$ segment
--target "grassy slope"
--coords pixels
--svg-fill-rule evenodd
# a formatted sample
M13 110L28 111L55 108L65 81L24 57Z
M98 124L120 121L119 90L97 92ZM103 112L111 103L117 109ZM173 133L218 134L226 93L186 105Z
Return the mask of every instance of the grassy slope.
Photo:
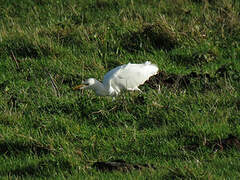
M207 146L205 142L212 142L226 138L230 133L240 138L240 103L239 88L240 30L239 15L240 7L238 2L223 0L210 2L189 0L169 1L145 0L127 1L104 0L80 1L56 1L46 0L13 2L0 0L0 13L0 116L0 173L2 177L48 178L63 177L77 178L81 177L106 178L156 177L167 178L209 178L240 177L239 148L216 149L215 145ZM172 88L162 85L160 92L147 86L141 87L144 91L140 99L138 93L127 93L124 101L120 98L113 102L110 98L97 97L91 92L73 92L70 88L91 76L101 79L106 72L117 65L130 62L139 63L147 60L156 63L162 71L167 73L186 74L193 72L209 74L214 80L204 79L193 79L187 87ZM101 173L90 167L93 162L110 160L112 159L123 159L129 162L154 164L158 170L133 171L132 173L111 172ZM216 74L217 69L226 64L225 72Z

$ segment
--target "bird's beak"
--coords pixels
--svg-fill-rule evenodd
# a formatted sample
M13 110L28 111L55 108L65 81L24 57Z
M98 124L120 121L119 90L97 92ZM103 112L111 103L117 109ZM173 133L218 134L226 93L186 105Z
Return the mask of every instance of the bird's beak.
M86 84L81 84L79 85L74 87L73 90L76 90L83 89L88 86L84 85Z

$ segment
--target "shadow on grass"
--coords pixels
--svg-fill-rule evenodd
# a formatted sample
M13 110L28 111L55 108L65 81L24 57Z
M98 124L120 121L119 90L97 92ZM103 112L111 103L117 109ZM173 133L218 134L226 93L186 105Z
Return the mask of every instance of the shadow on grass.
M189 169L185 167L184 169L177 168L171 169L169 169L168 174L164 175L163 178L164 179L197 179L198 175L197 177L196 174Z
M240 139L236 136L232 134L230 134L225 138L221 138L213 140L209 140L206 138L202 138L196 135L184 135L186 139L184 147L184 149L191 151L195 151L200 148L203 147L205 147L212 150L213 151L224 151L228 150L233 149L240 151Z
M1 175L5 175L25 177L27 176L38 177L49 177L53 175L53 173L60 172L61 170L61 173L71 173L73 166L71 162L67 160L63 159L59 159L55 160L43 160L37 163L26 165L21 166L23 167L15 168L15 169L3 172L0 172Z
M154 24L147 24L143 25L142 29L136 32L131 32L124 35L121 41L121 44L123 48L130 52L135 52L140 50L151 51L151 49L159 49L170 50L177 46L179 43L175 32L171 29L167 23L162 23L158 22Z
M25 58L27 57L32 58L37 58L43 56L47 56L55 54L54 50L49 46L48 45L43 43L37 43L32 41L29 37L16 34L13 35L8 37L9 38L4 39L2 43L0 45L0 54L3 55L20 57Z
M1 142L0 145L0 153L5 155L8 156L14 156L22 154L30 154L32 153L38 155L42 155L51 153L52 151L51 147L48 147L36 142Z
M75 104L71 103L59 103L55 102L54 104L53 102L48 104L47 104L43 106L38 109L39 112L45 112L51 114L59 114L63 113L66 114L70 114L76 111L75 106Z
M172 60L178 64L187 66L202 65L202 64L214 61L220 56L218 50L215 48L205 44L200 44L195 47L187 48L180 48L175 49L170 52L170 56L171 60Z

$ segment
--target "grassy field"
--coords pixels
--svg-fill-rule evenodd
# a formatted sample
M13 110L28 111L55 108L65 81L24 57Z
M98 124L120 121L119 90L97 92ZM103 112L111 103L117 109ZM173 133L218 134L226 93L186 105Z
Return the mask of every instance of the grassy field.
M37 179L78 179L83 178L90 179L183 179L220 179L240 177L240 21L240 2L236 0L97 0L82 1L72 0L67 1L61 0L26 0L20 1L0 0L0 165L0 179ZM143 93L136 92L124 93L114 101L109 97L97 97L92 91L71 91L73 87L91 76L101 80L104 74L116 66L130 62L141 63L148 60L158 65L161 72L141 87ZM133 167L131 170L102 171L92 165L96 162L108 162L119 159L135 165L147 164L152 166L139 169Z

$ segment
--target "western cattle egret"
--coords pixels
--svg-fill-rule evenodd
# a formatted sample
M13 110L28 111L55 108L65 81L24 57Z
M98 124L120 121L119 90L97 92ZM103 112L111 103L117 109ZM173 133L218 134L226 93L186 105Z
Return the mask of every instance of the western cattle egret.
M146 61L145 63L141 64L133 64L129 63L124 65L119 66L115 68L110 71L105 75L102 83L97 80L93 78L90 78L82 82L84 83L73 88L74 90L81 89L90 89L94 90L97 95L100 96L117 96L121 91L122 90L135 90L142 91L137 86L141 85L152 76L157 74L158 70L158 69L157 65L153 64L150 63L152 62Z

